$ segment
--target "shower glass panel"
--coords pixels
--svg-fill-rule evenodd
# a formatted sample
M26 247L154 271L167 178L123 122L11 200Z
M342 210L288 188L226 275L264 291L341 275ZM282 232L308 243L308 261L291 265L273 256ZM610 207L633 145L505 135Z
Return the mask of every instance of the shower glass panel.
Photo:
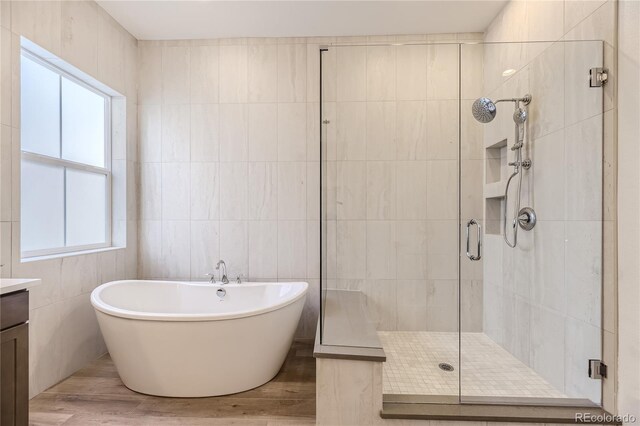
M604 218L612 210L611 174L606 173L605 158L613 143L602 135L609 99L589 70L603 67L603 42L597 41L510 43L413 43L332 45L320 50L321 251L320 340L323 345L383 348L387 358L383 366L384 401L412 403L471 403L569 405L601 404L601 380L588 377L589 360L602 360L602 289L612 256L602 248L614 226ZM376 333L343 333L346 327L359 328L360 312L350 312L337 323L335 312L344 312L358 296Z
M322 158L322 301L321 342L326 345L370 347L381 344L387 357L384 367L384 393L401 397L413 395L432 397L438 402L457 402L459 398L458 276L459 206L459 43L417 43L394 45L379 44L330 46L321 54ZM365 298L368 317L377 331L373 339L365 334L345 340L344 328L353 326L354 322L336 323L334 313L345 309L347 299L359 295ZM350 318L357 322L362 316L355 312ZM479 57L477 67L483 67Z
M588 360L601 359L603 256L603 87L590 87L590 69L603 66L603 43L599 41L549 43L508 43L461 45L461 179L463 191L460 212L462 235L460 263L461 321L461 402L537 404L550 405L585 405L601 403L601 381L588 377ZM473 260L477 255L477 234L482 238L481 260ZM476 57L483 57L484 67L479 69L472 61Z

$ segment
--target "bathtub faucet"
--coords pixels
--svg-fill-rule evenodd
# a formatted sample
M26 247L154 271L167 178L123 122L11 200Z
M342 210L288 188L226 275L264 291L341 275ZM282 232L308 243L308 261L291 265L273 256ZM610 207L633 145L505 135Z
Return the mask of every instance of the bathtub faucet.
M226 265L224 261L223 260L219 260L216 266L216 270L220 270L220 266L222 265L222 276L221 280L222 284L228 284L229 282L229 280L226 273Z

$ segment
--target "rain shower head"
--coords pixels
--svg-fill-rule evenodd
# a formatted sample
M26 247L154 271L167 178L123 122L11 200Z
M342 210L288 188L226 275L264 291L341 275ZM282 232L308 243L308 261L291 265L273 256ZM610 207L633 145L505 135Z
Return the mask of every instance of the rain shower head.
M481 97L474 102L472 106L472 113L475 119L481 123L488 123L492 121L496 116L497 110L495 103L488 98Z

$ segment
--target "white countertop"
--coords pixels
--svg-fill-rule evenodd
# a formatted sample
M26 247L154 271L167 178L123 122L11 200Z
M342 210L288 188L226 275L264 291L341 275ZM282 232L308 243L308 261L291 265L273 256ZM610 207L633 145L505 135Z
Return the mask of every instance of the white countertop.
M41 284L41 279L15 278L2 278L0 281L0 295L22 290L31 288L32 287Z

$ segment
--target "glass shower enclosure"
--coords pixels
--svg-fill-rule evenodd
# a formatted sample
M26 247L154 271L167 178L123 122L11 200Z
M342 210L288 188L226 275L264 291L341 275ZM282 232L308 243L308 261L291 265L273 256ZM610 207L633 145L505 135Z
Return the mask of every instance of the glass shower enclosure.
M394 402L601 405L601 381L588 375L589 360L602 359L602 310L603 274L609 260L603 251L608 209L608 177L604 167L610 141L604 137L603 124L607 116L607 97L597 78L604 63L602 41L564 41L552 43L412 42L324 46L320 51L321 97L320 113L321 187L321 309L320 334L321 344L368 347L377 339L344 340L331 322L331 312L341 309L341 298L362 292L387 358L383 367L385 400Z

